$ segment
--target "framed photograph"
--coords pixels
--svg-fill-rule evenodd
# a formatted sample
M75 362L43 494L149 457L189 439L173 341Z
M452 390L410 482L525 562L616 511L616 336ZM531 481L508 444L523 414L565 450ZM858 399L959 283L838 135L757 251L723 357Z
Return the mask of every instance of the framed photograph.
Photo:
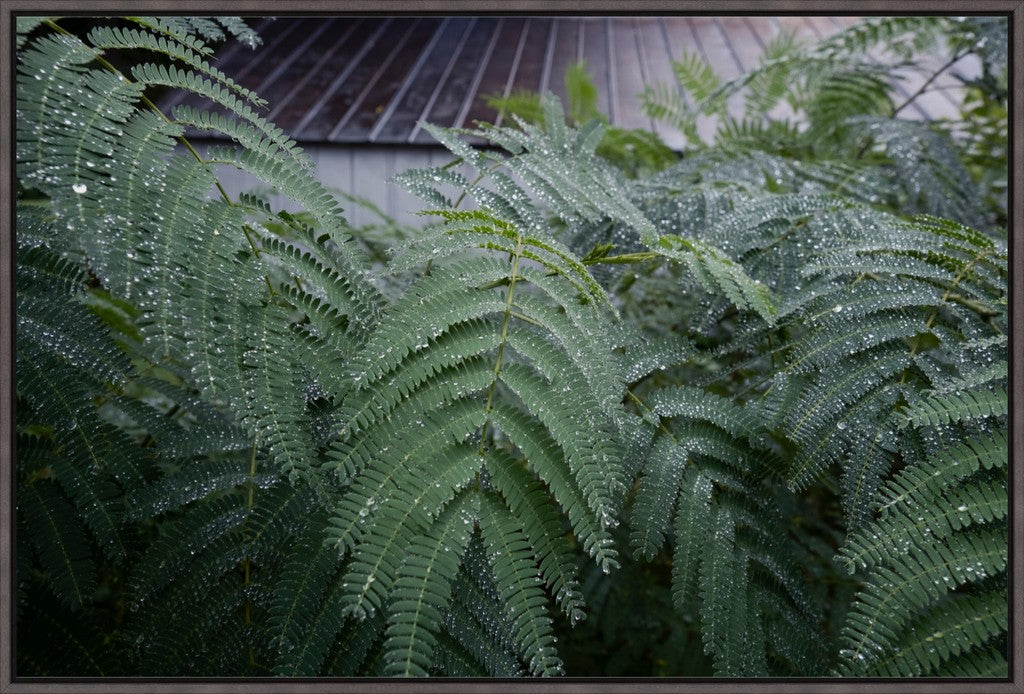
M1024 692L1021 651L1021 283L1021 42L1024 8L1018 0L916 3L896 9L879 2L508 2L76 3L5 0L0 14L2 138L0 509L0 692L747 692Z

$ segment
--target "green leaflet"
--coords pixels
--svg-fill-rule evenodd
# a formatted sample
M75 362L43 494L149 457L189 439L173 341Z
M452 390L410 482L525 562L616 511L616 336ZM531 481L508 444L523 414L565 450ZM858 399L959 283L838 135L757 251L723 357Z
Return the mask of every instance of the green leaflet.
M501 456L495 453L493 463L486 466L497 492L502 494L510 511L522 522L524 532L538 552L540 569L546 583L570 620L574 622L584 618L583 605L583 596L578 586L577 569L570 546L561 532L562 521L557 512L548 502L543 485L531 476L526 468L508 456Z
M936 426L945 423L1005 415L1008 405L1007 393L1002 388L991 391L969 391L942 396L937 396L912 404L905 413L900 426L914 426L931 425Z
M92 600L95 583L95 566L89 555L89 544L71 505L50 482L42 481L21 487L19 496L24 502L24 521L28 527L33 529L32 539L35 550L47 572L47 576L55 594L72 609L79 609Z
M494 676L522 676L524 672L523 665L517 655L515 624L510 613L502 609L502 600L497 590L492 566L487 556L483 540L477 534L470 541L463 555L459 574L453 584L454 598L445 619L446 628L452 636L480 665Z
M977 595L970 595L948 602L934 612L919 620L907 631L897 650L873 665L872 672L882 676L895 677L921 676L939 670L941 666L957 656L972 654L991 657L995 660L1006 657L995 647L986 647L993 638L1006 631L1005 611L1006 594L1004 589L996 589Z
M386 674L425 675L430 664L434 643L432 633L439 629L443 609L451 596L451 578L457 571L460 555L469 540L477 500L472 497L454 502L438 519L431 534L417 538L410 543L393 590L385 648Z
M702 621L705 625L703 636L705 653L714 654L718 671L734 675L742 672L741 659L744 646L742 632L732 629L733 612L746 610L746 601L741 589L745 584L746 558L738 554L735 546L733 522L728 510L716 509L712 514L705 557L701 561L699 579ZM741 613L737 618L742 622L744 617Z
M197 55L192 48L165 37L138 30L101 27L97 27L91 31L88 37L90 44L99 49L111 49L141 48L167 55L223 83L257 105L265 105L252 91L243 88Z
M38 599L38 609L34 610L34 618L19 625L19 642L25 646L18 649L18 667L56 677L69 676L85 673L97 677L108 677L125 672L125 668L102 645L102 633L96 625L81 618L82 612L78 610L67 610L61 602L53 600L52 595L38 588L26 596L29 600ZM61 643L67 646L64 657L57 659L47 658L37 655L56 643Z
M337 568L336 555L323 545L319 528L324 522L322 514L316 523L299 538L292 548L292 559L281 572L270 607L267 622L277 653L275 670L295 673L302 670L301 664L306 658L315 659L311 652L324 654L340 624L340 618L333 626L333 632L326 626L322 631L310 628L320 620L323 612L331 613L335 602L328 593Z
M756 280L749 277L737 263L706 243L665 234L658 239L656 244L650 244L653 250L674 259L684 262L700 284L711 292L725 294L731 302L741 309L749 309L755 311L766 321L773 322L776 311L769 289Z
M673 508L679 491L680 480L686 465L687 449L676 445L667 437L660 437L650 454L650 463L644 470L644 475L635 501L630 525L635 529L630 536L635 556L651 559L663 542L668 516L664 511ZM683 542L681 532L677 537L677 543ZM684 526L683 531L688 534L691 530ZM684 503L693 502L688 497Z
M533 674L542 675L560 674L561 663L557 657L551 630L551 621L546 612L546 600L538 585L541 579L536 570L530 546L513 516L494 497L485 496L481 501L482 526L484 539L493 568L498 590L515 620L516 638L520 645L521 654Z
M469 132L499 144L510 156L483 154L458 141L455 132L427 126L431 134L487 177L494 186L494 191L475 184L465 189L484 206L531 232L544 226L542 217L528 202L529 198L522 186L500 170L490 171L489 161L500 161L508 172L525 182L526 186L551 204L554 213L567 222L580 220L597 221L604 217L623 222L647 238L654 234L654 227L638 208L629 201L621 184L615 180L607 164L593 154L601 135L599 122L595 121L577 131L564 125L564 114L556 98L544 98L543 105L545 130L523 122L521 128L491 128ZM557 155L560 165L556 167L552 155Z
M379 639L385 623L385 613L378 613L363 620L349 620L334 646L333 652L330 656L324 670L332 675L341 677L350 676L357 672L368 670L365 666L369 650L375 645L380 645ZM337 586L343 585L338 582Z
M737 439L746 438L752 443L758 441L761 435L760 426L755 415L734 404L712 394L688 386L678 386L657 391L649 400L653 410L663 417L675 417L680 416L700 420L705 420L723 429Z
M711 481L695 469L691 467L681 485L679 507L675 520L675 547L673 559L673 595L676 606L682 609L693 595L693 588L696 584L697 569L700 564L700 550L710 530L712 518L711 498L713 487Z
M928 504L947 489L982 468L989 469L1005 467L1007 463L1007 440L1005 432L997 431L968 439L946 451L937 452L928 459L906 467L880 490L880 507L883 517L911 500L919 504Z
M943 544L932 544L895 561L889 567L881 568L858 596L858 600L848 617L843 636L846 647L841 653L844 669L854 673L876 662L879 653L889 652L913 614L918 610L943 597L946 592L965 583L996 575L1005 570L1007 551L1007 533L1005 527L955 535Z

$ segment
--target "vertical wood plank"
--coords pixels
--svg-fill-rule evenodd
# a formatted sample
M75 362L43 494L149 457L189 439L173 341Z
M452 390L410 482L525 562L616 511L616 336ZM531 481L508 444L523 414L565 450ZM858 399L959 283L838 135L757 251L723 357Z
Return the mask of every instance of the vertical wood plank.
M616 116L616 125L625 128L637 128L650 129L653 125L643 112L638 95L647 81L647 76L641 59L639 39L639 28L635 19L621 18L624 20L610 22L610 63L614 66L616 85L613 91L614 105L612 109Z
M580 24L572 19L556 18L553 26L554 41L547 82L547 90L557 95L567 105L567 94L565 86L565 74L569 67L578 61L578 54Z
M416 227L422 226L426 221L423 217L416 214L427 207L425 202L394 184L389 184L389 191L388 214L400 223ZM394 159L389 177L410 169L432 166L433 148L417 147L395 147L394 152Z
M604 20L600 18L586 17L580 19L580 30L583 44L582 53L586 67L596 86L598 94L597 107L600 112L611 115L610 97L613 87L610 80L609 67L607 63L607 39Z
M660 18L655 17L635 19L638 30L637 39L643 61L644 73L643 86L662 84L668 87L675 84L672 71L670 47L664 25ZM680 149L685 143L685 138L673 128L658 120L652 120L652 126L656 134L670 147Z
M366 146L353 149L352 160L352 186L350 190L353 195L365 198L384 211L388 208L388 193L386 180L393 165L389 165L387 147ZM350 221L355 227L375 221L374 216L364 209L354 208Z

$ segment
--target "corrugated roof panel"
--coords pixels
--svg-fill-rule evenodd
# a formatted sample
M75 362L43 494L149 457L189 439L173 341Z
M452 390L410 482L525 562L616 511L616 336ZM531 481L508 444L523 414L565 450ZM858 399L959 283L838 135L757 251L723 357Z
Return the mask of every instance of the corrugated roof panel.
M464 123L470 107L473 103L486 67L491 63L491 58L502 32L503 20L494 18L480 18L475 20L464 42L460 45L458 53L446 67L445 75L436 91L430 95L420 121L456 127ZM434 143L434 139L417 124L412 130L407 141L423 144ZM395 141L401 141L401 134L395 134Z
M366 141L378 124L391 113L390 105L393 99L401 98L400 90L407 82L409 75L422 67L421 56L427 53L443 23L440 18L423 18L415 21L401 37L395 36L397 43L384 59L357 97L344 118L335 125L328 136L329 141ZM425 90L434 86L429 84L414 85Z
M355 113L369 95L369 91L387 66L412 35L418 20L406 18L394 18L380 23L366 22L363 43L358 54L346 65L338 64L339 76L320 97L316 105L297 126L293 136L306 140L327 141L333 139L338 128L343 126Z
M720 31L727 37L730 52L744 71L749 70L757 65L764 49L759 37L752 31L746 17L724 17L717 20Z
M541 87L545 67L550 61L548 54L548 50L558 50L558 44L551 45L549 41L554 20L550 18L530 18L525 29L525 34L522 44L522 51L512 81L511 92L527 91L534 92L538 91Z
M567 69L579 60L580 40L580 23L571 19L556 18L553 22L551 47L544 84L545 89L558 95L564 102L567 97L564 81L564 77Z
M673 84L672 63L686 51L701 54L725 80L757 64L765 45L784 28L811 42L855 22L851 17L721 17L699 16L634 17L345 17L268 18L255 24L265 44L254 52L233 43L218 57L216 66L269 101L268 117L299 142L433 143L432 138L417 124L423 120L445 126L471 126L474 120L493 121L499 115L485 104L485 94L507 95L519 90L550 90L565 98L564 75L568 66L583 59L598 89L598 108L618 126L650 128L653 124L641 113L638 94L646 84ZM920 98L901 115L931 119L954 113L962 91L950 76L942 76L932 86L946 89ZM908 73L898 88L897 103L914 93L929 76ZM655 122L652 126L671 144L680 144L679 134ZM738 114L743 99L737 95L730 100L731 111ZM171 94L160 106L171 107L183 97ZM709 124L698 124L705 133ZM186 103L199 101L185 96Z
M293 63L292 74L273 89L276 97L271 100L268 118L291 133L317 102L319 97L337 77L336 66L351 58L362 44L364 36L362 29L365 25L360 21L341 23L330 21L323 23L323 31L298 62Z
M303 126L314 119L330 96L347 78L351 71L355 69L363 52L369 49L367 37L384 30L380 23L359 20L352 22L330 22L329 33L334 39L310 69L293 81L280 83L263 94L272 108L270 114L276 123L287 132L300 139L308 139L300 136Z
M490 54L488 62L481 66L482 72L474 94L467 93L468 108L465 112L461 121L451 125L469 125L475 120L485 120L492 121L497 118L497 112L485 104L485 96L494 94L507 95L511 93L512 85L527 35L528 27L528 18L514 17L501 19L495 44Z
M598 95L597 108L603 113L608 114L613 124L618 122L613 106L615 85L608 58L608 18L586 18L581 20L580 29L582 33L582 59L596 86Z
M470 18L447 18L432 38L430 44L422 51L414 69L409 71L405 81L369 134L370 141L395 141L408 136L429 107L433 104L432 97L438 94L444 80L451 72L459 52L474 24L474 20Z

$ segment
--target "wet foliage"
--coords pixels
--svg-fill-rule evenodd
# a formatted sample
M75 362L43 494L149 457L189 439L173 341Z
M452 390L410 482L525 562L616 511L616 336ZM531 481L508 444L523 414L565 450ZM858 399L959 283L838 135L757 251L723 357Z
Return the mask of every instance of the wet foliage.
M512 124L457 130L423 126L453 154L447 166L404 172L393 181L425 200L423 229L351 229L337 200L312 176L312 159L261 114L262 100L215 68L209 41L259 41L240 19L134 17L70 32L62 20L19 18L17 104L17 674L21 676L522 676L526 675L1005 676L1007 665L1007 258L1004 204L992 186L1006 160L982 145L999 122L963 129L904 120L892 97L894 75L923 51L977 53L986 66L967 108L998 113L998 29L986 20L899 17L868 21L812 48L781 37L761 67L730 83L690 55L677 65L680 88L647 90L647 107L691 138L678 154L652 136L608 128L579 72L568 111L552 96L518 97L504 106ZM245 170L302 207L301 214L275 210L255 193L230 199L213 176L218 164ZM207 97L212 109L157 110L148 95L178 88ZM215 132L231 144L197 152L185 130ZM750 117L733 118L724 104L737 94ZM713 137L697 137L701 119L714 119ZM864 57L881 45L889 59ZM771 115L784 100L793 114Z

